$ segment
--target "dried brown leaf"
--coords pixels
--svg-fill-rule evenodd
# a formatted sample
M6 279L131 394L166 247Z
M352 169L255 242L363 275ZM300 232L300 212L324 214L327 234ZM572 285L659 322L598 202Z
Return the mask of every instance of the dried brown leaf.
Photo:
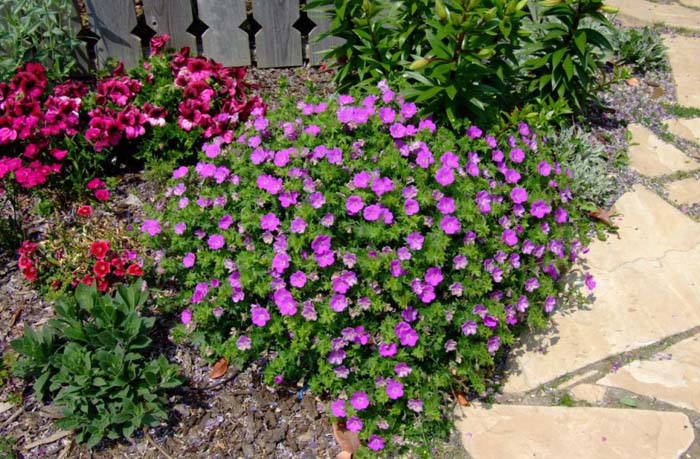
M351 458L353 452L358 450L361 446L357 433L347 430L344 423L333 423L333 432L337 442L343 451L349 453Z
M640 83L638 79L633 77L633 78L628 79L627 78L626 83L630 86L636 87L640 85Z
M462 392L456 392L455 395L457 401L459 405L464 406L469 406L470 404L469 400L466 397Z
M224 358L220 358L213 366L210 371L209 377L212 379L217 379L223 377L227 373L228 369L228 361Z
M600 221L604 223L609 226L614 227L615 225L612 220L613 214L606 210L599 208L596 211L588 213L588 216L592 218Z

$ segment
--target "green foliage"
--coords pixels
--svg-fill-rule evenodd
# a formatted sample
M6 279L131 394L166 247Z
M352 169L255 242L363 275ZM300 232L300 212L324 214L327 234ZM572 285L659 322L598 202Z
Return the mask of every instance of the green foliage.
M0 81L8 80L18 67L29 62L41 62L46 69L49 80L58 81L74 72L77 67L75 52L81 42L77 39L71 16L76 13L70 0L0 0Z
M611 25L602 12L603 0L561 0L544 2L532 7L531 22L529 26L533 29L532 41L520 51L524 59L523 68L526 72L525 79L530 96L558 100L565 100L573 109L582 110L591 98L596 97L597 77L606 60L607 54L613 49L608 37L611 33Z
M618 34L617 38L618 44L617 53L619 57L619 62L625 64L632 66L636 72L644 73L651 70L668 68L666 57L666 53L667 49L662 40L659 32L654 28L648 26L640 29L621 29Z
M562 160L563 165L573 172L572 190L579 196L602 207L606 206L609 199L616 193L617 183L613 173L614 169L613 160L600 144L595 143L589 134L579 127L573 126L554 133L550 138L551 148L558 152Z
M689 107L676 104L677 105L664 105L664 108L669 115L680 118L691 118L700 117L700 108L693 107Z
M167 418L165 408L167 391L181 384L177 366L168 363L164 355L152 360L146 357L152 341L148 335L154 324L154 318L140 316L137 311L146 302L147 296L140 281L128 287L122 285L114 296L98 294L95 288L79 284L74 296L62 298L55 306L56 317L40 330L27 329L22 337L12 342L12 346L22 357L15 367L15 373L22 377L34 379L34 395L40 399L51 397L64 416L56 422L61 429L77 429L77 440L93 448L104 438L115 439L132 436L135 430L143 426L153 426Z
M14 446L17 440L15 437L8 436L0 437L0 459L16 459L17 455L14 449Z
M425 113L448 119L453 127L458 127L464 118L485 127L495 124L502 112L509 112L535 99L541 104L557 107L569 105L554 112L565 114L571 109L580 110L594 97L605 58L610 49L610 24L603 14L603 0L569 0L539 2L524 0L411 0L400 2L381 0L314 0L308 3L308 9L326 7L332 12L333 22L326 35L340 37L345 41L325 56L337 69L335 79L342 91L356 85L372 85L384 79L405 85L404 91L407 97L424 105Z

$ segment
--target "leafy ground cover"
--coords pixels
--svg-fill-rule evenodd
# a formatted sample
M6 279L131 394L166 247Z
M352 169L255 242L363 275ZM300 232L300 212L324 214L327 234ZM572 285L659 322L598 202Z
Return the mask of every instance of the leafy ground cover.
M21 323L40 328L56 307L41 300L27 280L49 300L95 281L97 289L111 291L121 279L146 278L155 301L138 306L140 317L155 316L152 353L177 364L186 384L167 393L167 420L150 429L120 428L132 440L101 443L95 453L101 457L163 453L191 457L319 457L337 453L330 426L333 421L341 439L352 442L355 433L364 444L357 457L410 449L424 457L444 454L449 426L449 406L458 397L488 396L498 377L496 370L519 329L542 326L561 295L560 278L596 233L587 213L612 201L629 180L610 180L624 159L624 122L660 111L661 101L673 103L672 91L645 95L649 88L670 88L664 67L636 86L619 79L619 67L603 69L614 90L595 96L616 102L617 111L592 109L577 127L555 133L546 126L551 117L531 108L513 112L487 130L468 123L456 132L431 118L385 83L337 95L325 71L286 72L288 80L259 70L253 81L274 91L267 107L253 94L249 98L242 73L186 54L158 54L164 42L156 39L149 64L126 75L118 67L114 74L66 97L77 105L76 133L41 136L49 108L43 92L47 81L30 77L26 67L5 89L4 108L27 105L38 119L25 135L16 127L30 119L14 110L5 113L4 142L12 147L7 160L22 164L5 172L5 190L17 184L18 168L40 170L24 161L39 152L47 159L56 145L109 169L107 158L135 157L146 172L67 181L99 198L95 201L55 202L46 194L9 193L32 242L23 244L19 258L9 251L3 302L3 352L12 361L8 343L21 334ZM28 382L6 375L1 397L21 404L0 427L21 446L51 433L44 419L59 417L67 399L58 395L48 407L28 393ZM658 62L658 47L644 35L632 39L629 62ZM88 448L66 439L66 447L54 442L32 448L31 454L87 456ZM63 189L47 175L46 190ZM96 426L95 434L107 434L107 426Z

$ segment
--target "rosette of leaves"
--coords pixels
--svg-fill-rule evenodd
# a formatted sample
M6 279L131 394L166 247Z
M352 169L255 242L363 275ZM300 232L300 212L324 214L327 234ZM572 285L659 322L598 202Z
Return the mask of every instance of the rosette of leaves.
M67 296L58 301L55 307L56 316L40 330L27 329L22 337L12 342L12 346L21 356L14 370L17 375L34 380L34 394L39 399L51 399L61 411L62 417L55 422L61 429L76 429L78 442L87 442L87 447L95 447L103 438L114 439L132 436L137 428L157 425L166 418L166 393L181 384L177 366L169 363L163 355L155 359L148 358L152 341L149 334L154 324L154 317L143 317L137 312L144 304L148 296L139 281L130 286L121 286L114 296L98 294L94 287L79 284L74 296Z
M342 422L368 446L357 457L374 450L410 447L427 458L432 454L424 438L439 438L451 429L445 412L452 390L483 392L497 354L513 342L519 329L544 325L563 286L558 281L587 243L589 226L584 210L591 208L572 194L570 174L538 133L525 124L510 127L494 136L474 126L459 135L418 115L418 107L381 82L378 93L344 94L330 100L294 101L266 114L254 115L229 143L221 137L207 144L195 165L176 167L161 203L140 226L146 244L163 255L153 262L160 281L168 284L176 295L160 298L158 306L180 314L182 322L172 332L175 339L191 341L213 359L223 357L240 368L263 359L268 384L297 383L332 398L332 420ZM395 435L404 440L389 441Z
M656 29L648 26L640 29L624 29L619 32L617 53L619 56L620 63L627 64L633 67L634 71L643 73L655 69L664 69L668 67L666 57L667 48L664 44L659 33Z

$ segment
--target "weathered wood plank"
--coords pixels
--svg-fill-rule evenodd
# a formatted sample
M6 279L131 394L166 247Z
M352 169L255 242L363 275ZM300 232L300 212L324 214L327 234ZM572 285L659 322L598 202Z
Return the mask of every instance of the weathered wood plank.
M137 26L133 0L85 0L90 24L92 29L100 38L96 45L95 51L97 56L97 66L102 68L110 57L122 61L127 68L136 66L142 57L142 53L140 39L130 32Z
M261 68L298 66L303 64L302 55L301 33L292 26L299 19L299 0L253 0L253 16L262 28L255 36L257 66Z
M326 51L334 48L342 44L345 41L337 37L327 37L320 40L318 38L320 34L329 30L332 20L330 8L323 9L319 8L308 12L308 16L316 25L309 34L309 43L310 61L311 65L318 65L322 62L322 58Z
M77 63L77 67L73 73L77 74L87 75L91 68L91 63L87 51L87 45L85 41L81 40L80 45L76 47L74 53ZM70 19L70 24L74 34L77 38L82 29L81 19L78 6L76 0L71 3L73 7Z
M251 54L248 34L239 27L246 19L246 13L245 0L197 0L199 19L209 27L202 36L202 45L204 55L220 62L225 65L234 66L246 66L251 64Z
M171 36L168 46L177 49L186 46L190 47L192 54L196 54L197 50L196 43L196 38L186 30L193 24L193 14L190 0L143 0L144 13L147 25L151 28L159 35L166 33Z

